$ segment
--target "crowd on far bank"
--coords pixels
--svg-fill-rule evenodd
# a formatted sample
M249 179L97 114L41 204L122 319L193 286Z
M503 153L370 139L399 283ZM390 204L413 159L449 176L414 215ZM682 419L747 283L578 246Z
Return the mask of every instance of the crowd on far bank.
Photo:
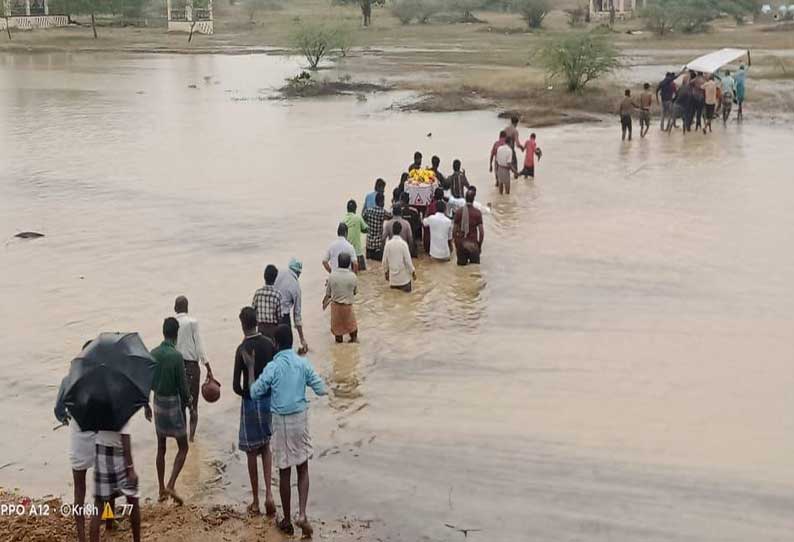
M662 81L656 86L655 99L661 106L660 127L663 132L671 133L673 129L679 127L678 120L684 134L692 132L693 126L695 130L707 134L712 132L712 121L721 116L723 124L727 124L735 104L737 108L737 121L743 121L743 108L746 92L747 67L742 64L735 74L728 70L711 74L685 69L678 73L668 71ZM631 140L633 127L632 115L635 111L639 111L640 135L644 138L650 129L651 111L654 101L650 83L645 83L637 101L633 97L630 89L624 90L624 96L618 107L623 140Z

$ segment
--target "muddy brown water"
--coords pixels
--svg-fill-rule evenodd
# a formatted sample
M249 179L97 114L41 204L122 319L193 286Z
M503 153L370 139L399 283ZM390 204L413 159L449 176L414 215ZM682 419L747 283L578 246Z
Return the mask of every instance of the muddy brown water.
M335 391L334 397L312 401L313 444L311 514L318 519L353 517L372 520L372 536L390 540L461 540L463 535L444 524L471 530L471 540L706 541L788 541L794 529L794 374L791 347L794 301L794 185L791 181L793 133L758 121L717 127L711 137L651 134L646 140L620 143L617 122L537 130L544 154L535 183L518 182L512 197L497 197L487 170L488 149L501 123L492 112L410 115L386 109L398 96L343 97L288 103L268 100L269 89L297 70L294 59L260 56L122 56L53 54L0 56L0 233L0 372L2 376L0 486L35 495L71 493L66 430L53 431L52 408L58 383L81 344L103 330L136 330L152 348L176 294L188 295L224 393L220 403L200 406L200 428L179 487L194 502L244 503L248 497L245 459L236 449L239 402L231 391L232 354L241 337L236 314L260 284L264 264L284 265L294 255L304 260L304 314L314 363ZM350 197L361 200L378 175L393 185L417 148L443 157L444 169L458 156L494 212L487 217L483 266L464 268L420 262L418 286L410 297L388 290L377 270L362 275L358 307L362 344L333 346L321 302L324 274L319 262ZM133 422L135 459L146 496L155 495L153 429L141 418ZM12 239L23 229L47 234L39 240Z

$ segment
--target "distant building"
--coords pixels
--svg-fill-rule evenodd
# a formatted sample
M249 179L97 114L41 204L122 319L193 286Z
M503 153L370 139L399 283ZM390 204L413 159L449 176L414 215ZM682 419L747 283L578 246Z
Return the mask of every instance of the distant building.
M29 30L43 28L49 28L63 26L67 26L69 21L67 14L51 14L47 0L0 0L3 4L4 12L7 16L0 19L0 30L6 30L6 26L22 30Z
M590 13L592 20L608 18L613 11L616 18L622 19L634 16L638 9L644 8L646 4L646 0L640 0L641 5L638 6L638 0L590 0Z
M168 32L179 32L207 34L214 34L214 22L212 6L212 0L207 0L204 7L195 6L198 2L192 0L167 0L168 26Z

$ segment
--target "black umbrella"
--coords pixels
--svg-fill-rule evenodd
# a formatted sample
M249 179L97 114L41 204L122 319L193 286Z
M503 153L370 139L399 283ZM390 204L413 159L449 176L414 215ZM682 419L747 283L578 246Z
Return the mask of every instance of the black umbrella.
M65 405L82 430L93 431L120 431L137 410L147 404L155 366L155 362L137 333L102 333L93 341L72 361L65 391Z

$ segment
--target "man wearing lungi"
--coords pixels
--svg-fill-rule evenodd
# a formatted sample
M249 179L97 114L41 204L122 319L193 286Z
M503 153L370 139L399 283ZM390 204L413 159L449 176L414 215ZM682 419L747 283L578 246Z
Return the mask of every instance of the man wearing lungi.
M331 309L331 332L334 336L337 343L342 343L345 335L349 335L351 343L357 342L358 332L357 323L353 309L354 299L357 292L357 276L350 270L351 262L349 254L341 253L338 257L338 267L330 275L326 285L326 293L323 307L330 305Z
M242 398L241 404L238 448L246 453L248 470L253 499L247 510L252 515L260 515L257 459L261 456L266 494L265 505L266 514L271 517L277 515L271 488L272 474L272 455L270 450L271 426L270 399L269 393L257 400L252 399L249 392L251 382L247 369L247 362L253 365L255 378L259 377L267 364L271 362L275 353L275 346L271 339L258 332L256 311L251 307L244 307L238 315L245 338L236 350L234 365L233 382L233 391Z
M128 422L120 431L98 431L95 440L94 488L95 506L98 511L103 511L105 504L111 504L115 498L124 495L128 504L132 506L130 518L133 541L140 542L141 538L140 534L141 522L138 489L138 477L135 471L132 455L131 439ZM90 542L99 542L100 534L101 513L97 513L91 516L90 531ZM150 416L147 408L146 416L148 420Z
M299 511L297 524L301 529L304 537L311 537L313 531L306 514L309 486L308 462L312 455L312 447L308 421L308 403L305 392L307 385L319 396L327 394L325 385L308 360L292 351L293 341L292 331L288 326L280 325L275 332L276 347L278 352L271 363L267 364L259 378L254 380L254 364L250 358L245 360L250 382L254 382L249 391L252 399L260 400L270 393L273 433L271 443L274 462L279 470L279 489L284 516L278 525L280 530L289 535L295 534L291 519L291 468L296 466L298 479Z
M179 328L179 323L174 317L165 318L163 326L164 341L150 353L156 362L152 384L154 395L153 407L157 441L156 467L159 486L159 501L164 501L170 497L179 505L183 504L183 500L175 491L175 483L184 465L188 450L188 441L184 411L186 407L192 411L191 398L188 389L183 357L176 348ZM178 447L168 484L164 484L166 441L168 437L176 439Z

